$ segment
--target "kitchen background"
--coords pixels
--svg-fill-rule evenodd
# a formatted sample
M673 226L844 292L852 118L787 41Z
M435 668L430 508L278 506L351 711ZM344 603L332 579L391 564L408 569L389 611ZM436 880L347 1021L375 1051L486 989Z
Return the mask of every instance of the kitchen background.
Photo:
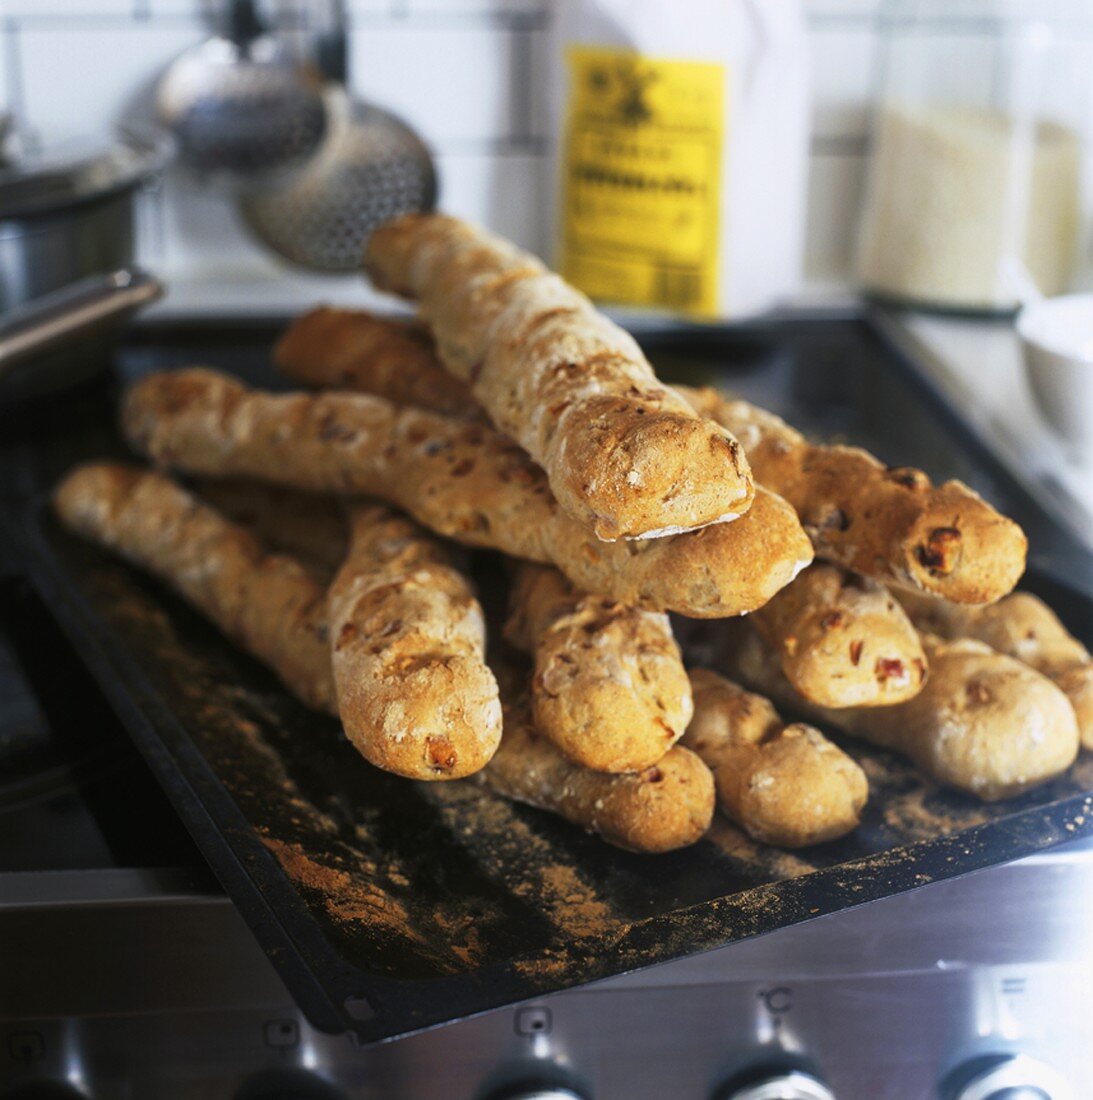
M550 0L349 0L351 88L400 114L421 133L435 152L441 177L441 204L450 212L481 221L535 250L545 250L544 162L551 139L544 97L534 94L545 74ZM130 97L181 50L207 36L200 0L1 0L0 103L30 125L32 137L48 144L98 133L121 112ZM140 260L167 280L171 291L161 311L282 311L320 299L359 303L365 299L360 279L309 276L282 266L250 238L221 194L201 188L174 170L156 191L143 195L138 218ZM833 285L848 276L865 166L867 112L877 35L878 0L809 0L806 7L813 55L813 100L806 273L814 285Z

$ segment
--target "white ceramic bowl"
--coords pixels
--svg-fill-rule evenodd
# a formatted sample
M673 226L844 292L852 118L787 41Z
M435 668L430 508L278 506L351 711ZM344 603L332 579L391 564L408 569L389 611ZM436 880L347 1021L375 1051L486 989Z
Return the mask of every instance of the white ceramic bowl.
M1018 315L1016 326L1023 348L1028 376L1036 403L1073 456L1084 462L1093 462L1093 294L1077 294L1044 300L1027 305Z

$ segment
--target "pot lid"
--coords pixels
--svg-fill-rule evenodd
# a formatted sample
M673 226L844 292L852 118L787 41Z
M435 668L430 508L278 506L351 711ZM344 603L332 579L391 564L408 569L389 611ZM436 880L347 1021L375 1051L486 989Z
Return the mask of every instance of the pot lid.
M98 141L69 142L37 153L31 153L14 160L0 159L0 220L41 216L100 200L136 185L145 177L163 165L167 158L167 146L151 137L127 135L125 140L105 138Z

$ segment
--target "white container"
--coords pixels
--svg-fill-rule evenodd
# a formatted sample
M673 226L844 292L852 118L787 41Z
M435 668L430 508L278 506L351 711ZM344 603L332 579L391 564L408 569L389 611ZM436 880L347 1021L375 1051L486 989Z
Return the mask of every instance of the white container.
M801 281L809 124L807 32L798 0L562 0L555 6L550 86L555 142L552 170L554 265L572 282L600 302L706 318L740 316L766 310L797 289Z
M1082 462L1093 463L1093 294L1081 294L1040 301L1026 306L1018 316L1017 331L1022 343L1030 386L1036 403L1072 455Z

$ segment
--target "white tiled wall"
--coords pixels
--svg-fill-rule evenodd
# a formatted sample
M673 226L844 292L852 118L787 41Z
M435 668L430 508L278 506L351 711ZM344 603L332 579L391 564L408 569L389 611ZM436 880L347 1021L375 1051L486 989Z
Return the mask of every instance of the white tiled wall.
M395 110L421 131L438 158L444 208L485 222L532 248L543 248L544 222L541 163L549 137L533 94L550 17L551 0L349 0L351 84L357 92ZM105 130L130 99L176 54L208 33L201 14L213 0L0 0L0 105L12 109L37 139L47 144ZM170 309L280 310L318 297L347 301L362 298L359 279L306 276L287 269L249 238L226 198L172 172L156 192L144 195L138 224L141 258L171 283ZM864 164L866 117L875 48L874 15L878 0L806 0L812 35L815 103L807 265L811 277L829 283L847 275Z

